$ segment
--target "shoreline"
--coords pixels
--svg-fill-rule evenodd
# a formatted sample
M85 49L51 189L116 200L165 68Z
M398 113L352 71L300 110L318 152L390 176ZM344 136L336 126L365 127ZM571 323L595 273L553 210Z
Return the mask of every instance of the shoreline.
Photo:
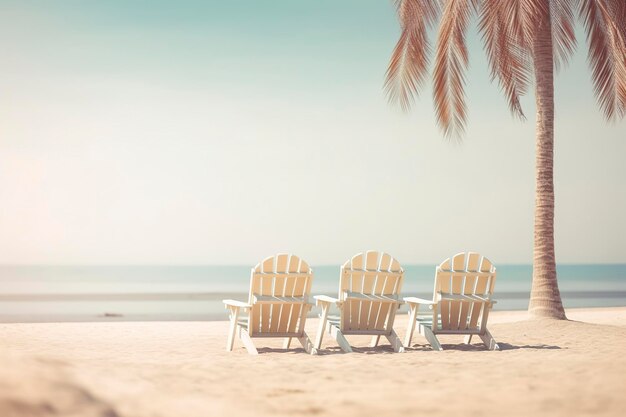
M57 314L53 315L39 314L24 314L0 315L0 324L71 323L80 323L153 322L228 322L228 315L220 300L218 313L210 314L202 313L194 314L188 313L174 314L170 313L156 314L126 314L115 311L105 311L97 315L83 314ZM527 308L499 310L495 307L490 314L490 320L497 320L501 316L511 316L518 317L520 321L526 316ZM597 307L580 307L566 308L566 311L577 315L581 312L602 311L606 309L612 310L626 307L622 304ZM318 317L318 311L314 308L313 312L308 315L309 320ZM406 317L408 312L403 309L398 312L398 317Z
M190 300L220 301L225 298L247 298L248 292L242 292L232 291L230 292L134 292L84 293L0 293L0 301L11 302L82 301L167 301ZM626 298L626 290L608 290L598 291L581 290L577 291L563 291L562 295L567 298ZM500 291L499 299L507 300L514 299L529 299L530 291ZM403 296L426 296L428 293L410 291L403 294ZM322 292L314 295L322 295L335 296L337 292Z

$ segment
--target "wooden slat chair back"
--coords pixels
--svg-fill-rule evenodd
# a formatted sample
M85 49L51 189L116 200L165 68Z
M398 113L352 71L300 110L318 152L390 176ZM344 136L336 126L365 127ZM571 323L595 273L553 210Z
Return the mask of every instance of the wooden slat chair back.
M343 304L343 313L340 327L343 334L363 334L369 331L383 332L390 333L397 308L397 303L384 302L389 298L397 301L402 287L404 272L398 261L386 253L370 251L355 255L341 267L339 299ZM367 296L365 300L362 296ZM377 297L381 301L376 301Z
M300 337L304 331L304 324L306 319L307 307L313 277L313 273L307 262L294 255L280 254L266 259L252 268L249 301L252 306L249 316L249 333L251 337ZM280 303L272 302L273 298L286 299L292 298L293 303ZM263 302L255 302L255 300L263 300Z
M466 343L470 343L472 335L479 335L489 349L498 349L498 346L486 327L489 313L495 302L492 298L496 279L496 269L489 259L473 252L457 254L445 260L436 268L434 288L432 301L420 299L415 297L407 297L403 300L409 305L409 326L405 340L405 345L409 345L415 328L415 324L419 324L420 334L424 335L436 350L443 350L435 335L442 334L453 334L466 335ZM419 305L428 305L432 310L432 315L417 317Z
M438 301L434 308L434 312L441 318L432 331L441 334L447 333L452 334L459 332L472 331L480 333L486 324L490 308L490 303L496 279L496 269L488 259L476 253L461 253L456 255L451 259L446 259L436 269L434 300Z
M338 298L323 296L315 296L317 304L323 307L315 347L320 348L325 329L336 339L340 347L346 352L353 351L344 335L373 335L372 346L377 346L381 335L386 337L390 342L394 350L398 352L403 351L403 347L393 328L396 313L402 302L399 298L404 276L404 272L399 262L387 253L375 251L369 251L355 255L343 265L340 270L340 281ZM333 303L337 306L340 313L339 317L328 317L329 308Z
M279 254L265 259L251 270L250 289L248 303L243 303L232 300L223 300L230 312L231 328L227 345L227 350L232 350L235 334L237 334L250 354L258 353L250 338L269 337L276 337L285 338L284 348L289 348L292 338L297 338L308 353L317 353L305 331L306 318L312 306L309 302L310 291L313 278L313 272L307 262L297 256L288 254ZM240 310L248 312L248 318L240 318Z

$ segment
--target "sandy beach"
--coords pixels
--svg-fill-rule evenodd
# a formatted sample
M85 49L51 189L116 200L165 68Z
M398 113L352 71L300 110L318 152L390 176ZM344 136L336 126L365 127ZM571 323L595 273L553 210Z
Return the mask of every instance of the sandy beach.
M568 310L570 321L526 321L524 312L493 312L489 328L503 350L491 353L478 343L470 346L461 345L461 337L442 338L446 351L434 352L419 335L405 354L393 354L387 346L368 348L366 336L349 338L357 348L354 354L344 354L326 337L321 356L309 356L298 350L283 351L280 340L258 341L260 356L249 356L239 343L231 354L224 350L227 322L160 322L0 324L0 413L3 417L28 416L143 416L300 415L349 416L427 413L431 415L543 415L547 416L622 415L626 405L626 356L626 307ZM407 316L399 316L395 326L402 338ZM314 336L317 322L312 318L307 324L309 334Z
M0 216L0 417L581 417L626 417L626 140L626 0L425 1L417 0L288 1L126 0L0 0ZM320 346L318 325L330 329ZM284 349L284 335L294 336L291 349ZM372 338L380 336L380 346L370 347Z

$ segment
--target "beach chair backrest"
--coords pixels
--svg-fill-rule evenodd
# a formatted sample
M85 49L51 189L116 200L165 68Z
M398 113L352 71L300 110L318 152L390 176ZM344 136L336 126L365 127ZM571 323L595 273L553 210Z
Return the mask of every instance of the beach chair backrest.
M434 299L438 304L439 321L433 330L448 331L480 330L485 327L490 307L490 302L496 279L496 269L488 259L477 253L469 252L467 253L460 253L442 262L436 269Z
M279 254L267 258L252 268L249 298L249 302L252 306L249 318L249 330L250 336L302 335L304 329L301 323L305 321L303 317L307 310L304 303L308 302L313 276L313 272L308 263L297 256L289 254ZM294 302L284 302L286 298Z
M404 272L399 262L387 253L375 251L368 251L354 256L341 267L340 278L339 299L344 302L341 327L342 332L351 333L366 332L370 330L382 331L386 330L391 331L391 326L398 306L388 302L376 301L377 296L380 300L387 298L398 300L403 281ZM364 296L359 299L360 294Z

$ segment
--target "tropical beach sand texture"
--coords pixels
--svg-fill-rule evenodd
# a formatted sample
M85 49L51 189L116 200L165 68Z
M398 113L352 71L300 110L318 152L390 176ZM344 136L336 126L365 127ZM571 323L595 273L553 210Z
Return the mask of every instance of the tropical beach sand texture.
M20 324L0 324L0 413L1 417L28 416L187 416L270 416L291 415L350 416L406 414L470 416L474 415L619 416L626 410L626 307L568 310L570 321L525 321L525 312L494 312L489 328L502 347L502 352L489 352L477 343L469 347L460 344L461 337L442 338L446 352L434 352L418 334L405 354L393 354L387 347L367 348L368 337L349 338L359 348L354 354L342 354L326 336L321 356L309 356L300 351L282 351L280 340L259 341L260 356L249 356L237 341L234 353L224 351L227 322L156 322ZM399 316L395 327L403 337L407 316ZM314 337L317 320L307 322L308 334Z

